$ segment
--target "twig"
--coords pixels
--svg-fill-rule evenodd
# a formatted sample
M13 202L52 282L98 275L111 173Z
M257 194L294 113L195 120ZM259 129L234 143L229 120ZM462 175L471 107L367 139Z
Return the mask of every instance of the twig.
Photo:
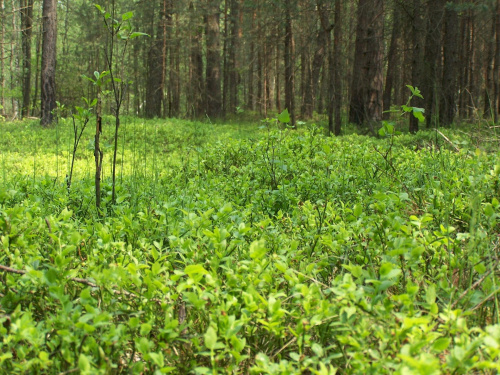
M491 274L491 270L489 270L478 280L472 284L469 288L462 293L455 302L451 305L451 309L452 309L457 305L459 301L467 295L470 291L474 289L478 286Z
M69 278L68 280L89 286L93 288L99 288L98 285L86 279L78 278ZM24 275L27 273L26 271L14 269L6 266L0 265L0 269L6 272ZM140 298L140 296L130 292L126 291L122 291L114 289L109 290L114 294L123 295L134 298ZM150 300L160 304L162 302L161 299L155 298Z
M437 129L435 129L437 133L441 135L444 139L447 142L453 147L456 152L460 152L460 149L447 137L440 131Z

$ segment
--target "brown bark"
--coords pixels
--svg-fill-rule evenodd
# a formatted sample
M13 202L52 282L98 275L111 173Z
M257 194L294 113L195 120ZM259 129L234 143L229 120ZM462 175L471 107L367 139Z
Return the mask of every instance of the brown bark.
M33 0L20 0L21 30L22 52L23 57L22 76L22 99L21 116L25 117L30 115L31 98L31 45L32 35L33 13Z
M341 19L342 21L343 11L342 0L336 0L335 7L334 34L333 57L333 63L334 75L333 79L334 89L333 93L334 95L333 109L334 125L334 134L338 137L341 133L341 118L342 96L342 61L341 48L343 36Z
M321 70L324 64L325 57L330 40L330 36L333 25L329 25L328 14L328 8L327 8L324 0L317 0L317 10L320 21L320 27L317 33L316 46L311 69L307 71L309 77L307 78L304 99L304 109L303 113L306 118L312 118L314 107Z
M427 9L428 21L426 27L426 36L424 56L424 68L421 92L425 101L425 108L426 124L428 128L434 126L436 118L435 114L436 110L438 89L440 86L438 79L438 65L441 60L441 42L444 8L446 0L427 0Z
M166 68L166 26L167 18L171 18L171 14L167 14L166 9L167 0L162 0L160 12L160 19L158 20L156 36L152 42L148 54L148 70L146 90L146 96L145 115L147 118L162 117L163 113L162 108L164 101L165 72Z
M42 36L42 24L40 24L36 37L35 42L36 43L35 74L34 73L35 81L34 94L32 100L32 114L34 115L37 108L38 102L39 88L40 80L36 78L39 77L40 71L41 48Z
M496 0L496 12L495 21L496 29L495 50L494 73L493 72L494 86L494 95L493 106L494 120L496 124L498 122L498 118L500 106L499 104L500 98L500 0Z
M239 70L237 55L239 51L241 35L241 30L240 21L241 13L240 0L231 0L231 15L230 19L231 27L231 37L230 37L228 69L229 69L228 86L228 108L230 113L235 113L238 106L238 93L239 77L238 68Z
M57 0L43 0L43 11L42 9L43 27L42 54L41 71L41 125L47 127L54 121L55 117L53 112L56 107L56 83L55 79L56 69L57 24Z
M490 37L487 43L487 55L485 65L486 65L485 74L484 101L484 114L483 114L485 118L492 118L492 102L494 98L494 91L493 70L495 53L496 17L493 17L491 24L491 30Z
M220 30L219 26L220 12L220 0L209 0L207 12L205 17L206 53L206 113L209 118L216 118L221 117L222 113L221 79L220 42Z
M459 16L455 6L458 0L454 0L446 5L445 14L445 31L443 45L444 65L443 73L442 90L443 94L441 98L440 113L440 125L447 126L451 124L455 117L456 111L458 84L457 80L459 71L458 61L459 37Z
M190 30L192 30L190 38L190 83L189 87L190 91L189 105L188 112L194 117L199 117L203 115L204 111L204 102L203 97L205 89L204 88L203 71L204 67L202 51L202 28L198 22L198 16L194 8L193 2L191 2L189 7L190 11Z
M390 44L388 54L388 63L383 98L383 107L385 111L383 114L383 118L387 120L390 116L389 110L390 110L392 102L392 94L396 78L397 71L401 64L400 46L402 31L402 13L401 4L395 0L393 11L393 25Z
M413 23L412 27L413 37L413 50L412 73L412 81L411 85L415 87L421 87L423 71L423 58L424 50L423 45L424 41L422 37L424 34L424 20L422 16L423 8L420 0L413 0ZM410 116L409 125L409 129L410 133L416 133L419 129L419 120L413 116ZM423 106L422 99L414 97L411 104L414 106L421 107Z
M5 54L4 50L5 42L5 24L4 20L5 14L5 5L4 0L0 0L0 18L1 22L0 33L0 115L5 116L5 87L6 83L5 76L5 64L4 66Z
M383 0L359 0L357 13L358 23L356 31L356 36L353 79L352 77L349 120L353 123L367 126L374 135L375 131L374 125L382 119L383 103L383 40L384 18L384 4Z
M285 0L285 27L284 50L285 74L285 106L290 115L290 126L295 127L295 102L294 98L295 94L295 86L294 61L293 57L294 53L292 23L291 8L292 4L287 0Z

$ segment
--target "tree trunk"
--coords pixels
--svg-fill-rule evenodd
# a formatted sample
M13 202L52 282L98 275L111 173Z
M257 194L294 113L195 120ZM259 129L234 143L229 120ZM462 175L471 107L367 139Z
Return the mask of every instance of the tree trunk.
M284 51L285 73L285 105L290 115L290 126L295 127L295 110L294 89L295 91L294 82L295 81L294 74L294 61L293 57L294 53L293 42L292 19L291 14L291 5L288 0L285 0L285 30Z
M395 1L394 3L393 16L393 25L389 50L388 53L388 64L384 91L383 96L383 107L386 112L383 113L383 119L388 120L390 116L390 112L387 112L391 109L392 99L392 93L396 77L397 71L400 67L401 63L400 48L400 43L402 32L402 13L401 4Z
M495 57L495 49L496 21L496 17L493 17L491 24L491 28L490 37L487 43L487 56L486 60L484 97L484 118L490 118L494 117L492 110L495 106L492 106L494 98L494 90L493 69Z
M500 98L500 0L497 0L496 5L496 15L495 19L496 29L496 37L495 42L496 46L495 51L494 74L493 76L494 80L494 95L493 106L494 120L496 124L498 122L498 118L500 106L499 104Z
M192 30L190 41L190 83L189 90L191 94L190 97L190 107L188 112L194 117L198 118L202 116L204 112L204 102L203 97L205 89L204 88L203 69L204 67L202 51L202 28L198 21L198 16L194 8L193 2L191 2L189 7L190 11L190 30Z
M352 123L368 126L372 134L376 134L374 125L382 119L383 103L382 99L383 93L383 40L384 18L384 4L383 0L360 0L357 13L358 23L356 33L354 68L351 90L350 112L349 117Z
M335 5L334 34L333 57L333 63L334 75L333 79L334 87L334 101L333 105L334 121L334 134L338 137L341 133L341 118L342 96L342 61L341 48L343 36L342 29L342 23L343 11L342 0L336 0Z
M41 47L42 37L43 39L42 32L43 28L42 24L40 24L35 40L36 46L35 69L35 73L34 75L35 79L35 83L34 94L32 100L32 115L35 115L36 111L38 108L38 102L39 90L40 80L38 79L40 72Z
M146 90L146 96L145 115L147 118L162 117L162 105L164 101L165 63L165 49L164 51L166 40L165 29L166 19L171 16L165 12L167 0L163 0L160 12L160 18L158 21L156 35L152 43L148 53L148 60L147 64L148 68L148 72Z
M413 35L413 49L412 72L412 81L411 85L415 87L421 87L423 67L423 56L424 50L423 45L424 41L422 37L424 32L424 21L422 15L422 8L421 0L413 0L413 23L412 27ZM419 120L413 116L410 116L409 125L409 129L410 133L416 133L419 129ZM415 97L413 99L412 105L419 107L423 106L422 99Z
M47 127L54 121L55 117L53 112L56 107L56 84L55 80L56 66L57 27L57 0L43 0L43 9L42 14L43 22L42 58L41 69L41 125Z
M230 113L235 113L238 106L238 87L239 83L238 64L238 60L236 57L239 52L241 34L240 19L240 0L231 0L231 18L230 16L231 32L228 57L228 109Z
M4 50L5 42L5 23L2 20L0 30L0 115L5 116L5 87L6 83L5 76L5 64L4 66L5 54ZM4 20L5 16L5 5L4 0L0 0L0 19Z
M458 58L459 36L459 16L456 8L457 0L453 0L447 4L445 11L445 30L443 46L444 64L442 87L443 93L440 108L440 125L447 126L453 122L456 112L456 105L458 85Z
M220 30L219 26L220 12L220 0L210 0L208 6L207 13L205 17L206 37L206 113L208 117L213 118L221 117L222 113L221 79L220 42Z
M22 98L21 116L25 117L30 115L31 98L31 46L32 34L33 12L33 0L20 0L21 29L22 51L23 57L22 80Z
M424 106L426 119L426 124L428 128L432 127L436 125L436 114L439 83L438 78L438 63L441 59L442 22L446 0L427 0L427 6L428 22L426 28L426 36L424 56L424 68L421 92L424 98L425 102Z

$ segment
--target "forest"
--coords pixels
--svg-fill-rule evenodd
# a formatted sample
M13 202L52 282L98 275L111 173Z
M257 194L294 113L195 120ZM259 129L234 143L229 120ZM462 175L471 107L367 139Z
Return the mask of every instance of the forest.
M500 0L0 0L0 374L318 374L498 374L500 365Z

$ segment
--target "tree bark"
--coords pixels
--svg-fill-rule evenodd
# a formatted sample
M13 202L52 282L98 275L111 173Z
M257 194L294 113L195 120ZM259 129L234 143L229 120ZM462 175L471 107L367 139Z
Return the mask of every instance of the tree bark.
M150 47L148 54L148 60L147 64L148 68L148 72L146 90L146 95L145 116L148 118L163 117L162 105L164 104L164 94L166 62L166 50L165 52L166 44L166 28L167 17L172 16L166 13L166 4L167 0L162 0L160 12L160 18L158 21L156 35Z
M457 0L453 0L446 5L445 14L445 30L443 46L444 64L442 87L443 93L440 108L440 124L443 126L449 126L454 120L456 112L456 105L458 86L458 59L459 37L459 16L456 8Z
M221 117L222 113L221 79L220 42L220 29L219 25L220 15L220 0L209 0L208 5L207 13L205 17L206 37L206 91L205 95L206 99L206 113L208 117L213 118Z
M0 0L0 19L2 20L0 30L0 115L5 116L5 87L6 83L5 76L5 64L4 66L5 54L4 50L5 42L5 22L3 22L5 15L5 5L4 0Z
M440 84L438 78L438 62L441 60L442 32L444 9L447 0L427 0L427 8L428 20L426 28L426 36L424 56L424 68L421 92L424 98L425 102L424 106L426 119L426 126L429 128L436 125L436 111L438 103L438 95Z
M285 0L285 27L284 50L285 74L285 105L290 115L290 126L295 127L295 102L294 98L295 94L295 86L294 61L293 57L294 53L291 8L292 4L287 0Z
M496 28L495 51L494 74L493 73L494 83L494 95L493 106L494 120L496 124L498 121L500 107L499 103L500 99L500 0L496 0L496 11L495 22Z
M423 45L424 41L422 37L424 34L424 20L422 16L422 12L423 8L420 0L413 0L413 23L412 27L413 37L413 49L412 72L412 81L411 85L415 87L421 87L423 67L423 56L424 50ZM409 129L410 133L416 133L419 129L419 120L412 115L409 121ZM419 107L423 106L422 99L415 97L413 99L412 105Z
M55 79L56 69L57 24L57 0L43 0L43 12L42 10L43 26L42 53L41 74L41 125L47 127L54 121L55 117L53 112L56 107L56 83Z
M336 0L335 5L334 34L333 57L333 63L334 75L333 77L334 89L333 93L334 97L333 107L334 127L334 134L338 137L341 133L341 118L342 96L342 54L341 49L343 36L342 25L343 10L342 1L344 0Z
M20 0L21 29L22 51L23 58L22 79L22 98L21 116L25 117L30 115L31 97L31 47L32 35L33 13L33 0Z
M190 104L188 112L190 113L192 117L198 118L202 116L205 109L203 97L205 89L203 75L204 65L202 51L202 28L199 22L199 17L195 9L192 1L189 6L190 14L190 30L192 31L190 37L190 83L189 87L190 97Z
M484 101L484 118L490 118L494 117L492 110L494 106L492 106L494 98L494 92L493 69L495 57L495 51L496 19L496 15L491 22L491 28L490 37L487 43L487 56L485 64L486 65L485 74Z
M384 19L384 0L359 0L357 13L358 23L356 31L356 40L355 47L354 68L351 89L350 111L349 116L351 122L356 124L368 126L370 131L375 134L375 124L381 120L383 108L383 41Z
M391 109L392 99L392 92L393 90L397 72L401 64L400 48L400 44L402 32L402 15L401 4L395 0L394 5L392 20L393 19L391 38L388 54L388 63L383 98L383 107L385 111L383 114L383 119L388 120L390 116L390 112L387 112Z

